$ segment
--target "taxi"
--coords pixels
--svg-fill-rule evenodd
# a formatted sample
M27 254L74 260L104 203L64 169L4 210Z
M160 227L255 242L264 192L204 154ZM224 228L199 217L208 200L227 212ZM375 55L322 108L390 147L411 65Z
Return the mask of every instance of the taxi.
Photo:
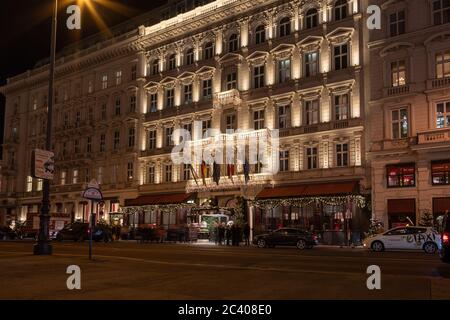
M408 226L404 227L397 227L389 230L381 234L379 234L366 238L363 243L364 247L373 251L378 252L386 250L423 250L429 254L433 254L440 250L441 244L439 233L430 227Z

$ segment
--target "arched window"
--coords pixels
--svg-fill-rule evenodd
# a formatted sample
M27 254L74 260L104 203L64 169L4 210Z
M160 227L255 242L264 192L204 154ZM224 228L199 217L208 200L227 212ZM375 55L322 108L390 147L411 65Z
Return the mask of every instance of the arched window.
M176 56L177 55L173 54L169 56L168 63L168 70L174 70L176 67Z
M334 17L336 21L344 19L347 17L347 13L348 9L347 0L339 0L335 2L334 11Z
M315 8L308 10L306 13L306 29L310 29L318 26L318 14L317 9L313 9Z
M156 60L153 60L151 67L151 75L157 75L159 72L159 59L154 59Z
M228 52L234 52L238 50L238 36L237 34L233 34L229 37L228 44Z
M255 44L259 44L264 43L266 39L265 38L265 26L263 25L259 25L255 30Z
M191 48L186 51L186 65L192 65L194 62L194 50Z
M279 36L282 37L287 36L291 34L291 22L289 17L285 17L281 19L279 23Z
M209 42L205 44L204 49L204 59L207 60L212 58L214 54L214 47L212 42Z

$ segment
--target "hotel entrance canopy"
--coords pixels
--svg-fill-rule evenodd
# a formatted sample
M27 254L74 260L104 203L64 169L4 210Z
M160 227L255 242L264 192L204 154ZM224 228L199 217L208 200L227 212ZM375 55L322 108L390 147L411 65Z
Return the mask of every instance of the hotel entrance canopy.
M174 193L170 194L165 194L143 195L135 199L129 199L125 200L125 207L137 206L154 205L159 205L178 204L187 202L189 200L194 199L195 195L194 193Z
M348 195L359 193L359 185L357 181L345 181L343 182L320 183L314 184L306 184L283 186L271 188L267 188L261 191L256 197L258 199L283 198L294 198L318 196Z

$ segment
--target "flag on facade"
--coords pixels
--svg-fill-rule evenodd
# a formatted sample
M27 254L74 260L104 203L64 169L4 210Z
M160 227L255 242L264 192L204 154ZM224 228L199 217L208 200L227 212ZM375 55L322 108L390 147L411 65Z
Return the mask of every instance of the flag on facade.
M248 161L248 159L246 159L244 164L243 167L244 172L245 184L247 184L250 179L250 165Z
M229 178L232 182L234 185L233 176L235 173L235 165L233 164L227 164L227 174Z
M221 171L220 164L217 164L214 160L213 167L213 181L216 182L217 185L219 185L221 175Z
M201 175L202 177L203 183L206 187L206 178L208 171L207 165L205 161L202 161L201 166Z
M198 186L198 181L199 177L198 174L195 169L192 165L193 164L189 164L189 168L192 175L194 179L197 186Z

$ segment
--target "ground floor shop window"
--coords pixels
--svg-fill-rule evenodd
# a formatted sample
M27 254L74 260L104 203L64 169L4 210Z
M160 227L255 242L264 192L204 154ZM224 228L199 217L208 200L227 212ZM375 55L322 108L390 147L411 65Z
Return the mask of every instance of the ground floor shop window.
M415 164L400 164L398 165L390 165L386 167L387 181L387 188L404 187L415 187Z
M416 224L416 210L415 199L389 199L388 201L387 208L389 228L400 227L408 225L412 225Z
M431 164L432 184L435 185L449 185L450 183L450 160L445 160L447 161L440 161L432 162Z
M441 198L433 198L433 216L436 220L439 216L441 216L445 215L446 212L450 212L450 197L445 197Z

